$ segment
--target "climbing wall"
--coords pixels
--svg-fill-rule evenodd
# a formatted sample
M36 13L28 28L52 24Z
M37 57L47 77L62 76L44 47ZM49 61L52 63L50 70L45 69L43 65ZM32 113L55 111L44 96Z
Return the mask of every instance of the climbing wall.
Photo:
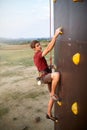
M56 130L87 130L87 82L87 0L78 0L80 1L74 0L54 0L54 31L57 27L62 26L63 28L63 34L59 36L56 42L54 53L54 60L55 64L57 67L56 71L60 71L61 72L61 76L60 83L56 92L58 95L59 93L62 98L62 105L60 106L59 107L56 103L55 106L55 116L57 116L59 120L59 122L57 123L55 123L54 128Z

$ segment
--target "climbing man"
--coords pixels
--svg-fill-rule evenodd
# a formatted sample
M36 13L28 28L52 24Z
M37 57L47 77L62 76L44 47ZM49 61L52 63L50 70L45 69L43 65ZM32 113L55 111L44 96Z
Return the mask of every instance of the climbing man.
M55 94L56 88L60 78L60 73L58 72L51 72L48 65L46 60L45 57L49 52L53 49L56 42L57 37L61 34L61 27L57 28L54 35L52 39L44 50L42 52L42 48L40 42L36 40L33 40L30 45L30 46L34 51L35 53L33 59L34 57L34 63L37 68L38 72L39 70L40 77L43 82L44 83L48 85L48 89L50 94L50 99L48 104L48 108L46 116L47 119L50 119L54 121L56 120L56 117L52 116L52 109L54 102L55 101L59 101L59 97Z

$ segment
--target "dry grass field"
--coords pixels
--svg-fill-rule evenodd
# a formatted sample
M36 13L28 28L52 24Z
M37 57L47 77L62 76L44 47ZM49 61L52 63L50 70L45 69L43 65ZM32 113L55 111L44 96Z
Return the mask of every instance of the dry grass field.
M45 117L47 110L47 106L49 99L49 97L47 87L48 86L44 85L38 86L36 80L37 75L38 77L38 73L36 69L33 64L32 58L33 56L33 52L30 48L29 45L1 45L0 48L0 130L53 130L54 128L54 123L51 121L46 119Z

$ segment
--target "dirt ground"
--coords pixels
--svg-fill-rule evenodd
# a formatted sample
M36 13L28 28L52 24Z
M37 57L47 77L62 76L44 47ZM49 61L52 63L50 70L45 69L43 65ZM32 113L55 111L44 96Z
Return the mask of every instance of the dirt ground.
M45 117L47 110L47 106L49 99L48 90L46 85L44 85L38 86L36 80L37 75L38 75L35 67L26 67L19 65L21 66L12 66L14 67L2 66L0 68L0 107L0 130L53 130L54 128L54 124L51 120L47 120Z

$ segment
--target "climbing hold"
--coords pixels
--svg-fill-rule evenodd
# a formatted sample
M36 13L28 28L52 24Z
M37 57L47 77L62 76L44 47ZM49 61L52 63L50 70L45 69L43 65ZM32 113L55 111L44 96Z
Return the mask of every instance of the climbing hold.
M62 102L61 101L57 101L57 104L60 106L62 106Z
M73 114L77 115L78 113L78 103L76 102L75 101L72 105L71 109L73 113Z
M56 1L57 0L53 0L54 4Z
M62 35L63 33L63 29L61 25L59 34Z
M62 35L63 33L61 30L59 34Z
M80 0L73 0L73 2L78 2Z
M77 65L79 64L80 60L80 53L77 53L73 55L72 59L74 64Z
M73 0L73 2L82 2L84 0Z

